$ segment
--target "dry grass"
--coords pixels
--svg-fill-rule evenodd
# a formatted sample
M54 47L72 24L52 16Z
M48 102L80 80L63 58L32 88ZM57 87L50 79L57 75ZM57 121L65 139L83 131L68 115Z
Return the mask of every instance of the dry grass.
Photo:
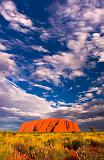
M0 160L71 160L73 157L73 160L79 160L77 159L86 160L104 160L104 134L103 132L85 133L27 133L7 132L0 132Z

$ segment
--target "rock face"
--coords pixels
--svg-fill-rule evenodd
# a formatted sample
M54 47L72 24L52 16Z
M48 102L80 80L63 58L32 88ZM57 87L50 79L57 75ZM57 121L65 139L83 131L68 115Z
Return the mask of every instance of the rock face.
M25 122L20 126L19 131L20 132L79 132L80 130L77 123L73 122L69 120L54 118L50 118L48 119L35 120L33 121Z

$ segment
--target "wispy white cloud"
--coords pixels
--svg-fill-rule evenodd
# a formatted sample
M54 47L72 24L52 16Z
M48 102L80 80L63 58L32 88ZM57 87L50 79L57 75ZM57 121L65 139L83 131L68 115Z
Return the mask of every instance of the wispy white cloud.
M91 93L87 93L86 92L85 97L92 98L93 96L93 94Z
M91 101L89 102L94 101L96 100L96 96L94 95L103 95L104 91L104 87L102 86L100 87L91 87L86 91L84 91L80 94L78 102L81 103L83 102L84 105L85 103Z
M104 47L104 36L101 36L100 33L94 33L93 36L90 46L92 50L92 47L94 51L95 50L94 52L94 56L98 57L99 61L98 59L99 62L104 62L104 51L103 53ZM97 46L98 50L97 48L96 51L93 46L95 46L95 49Z
M92 30L94 30L94 27L99 24L103 26L104 22L103 24L104 16L104 9L101 1L99 1L100 7L97 7L97 4L98 0L91 0L93 1L84 0L84 1L80 3L80 1L74 0L66 0L66 4L65 2L64 4L59 1L56 1L52 3L54 4L49 7L49 11L51 12L51 18L49 19L51 24L55 31L56 30L57 30L56 34L58 33L60 37L65 36L66 34L66 38L70 37L70 31L67 30L70 29L75 33L78 31L83 32L81 33L86 32L86 33ZM54 33L52 32L51 32L52 34ZM73 31L72 29L73 26ZM103 27L102 28L103 31ZM72 34L71 35L72 37Z
M58 41L62 42L65 41L69 50L71 49L72 50L72 54L70 54L73 63L73 58L76 62L76 63L78 70L73 72L72 76L76 74L80 76L85 76L84 72L83 74L83 69L88 66L86 66L86 62L88 62L88 58L93 56L98 58L98 62L104 62L104 52L103 54L104 46L104 36L101 36L101 33L104 33L104 22L103 24L104 18L104 9L102 8L97 8L97 1L92 1L90 2L86 0L85 0L83 4L76 0L72 1L67 0L65 4L59 2L61 1L53 2L53 3L49 8L49 10L51 14L51 18L49 18L49 21L51 25L51 28L47 30L47 31L49 38L52 37L57 37ZM96 33L96 27L99 26L99 33ZM96 62L93 62L93 67L96 67ZM78 67L79 67L78 63L79 63L81 67L81 71ZM90 32L94 32L93 33L91 38ZM100 1L99 4L101 3Z
M0 50L2 51L6 51L7 49L7 48L4 44L0 43Z
M39 52L49 52L49 51L41 46L37 45L32 45L32 49Z
M6 1L7 0L3 1L0 5L0 13L10 24L11 28L12 28L18 31L23 32L25 33L29 31L29 29L33 29L33 24L31 20L25 15L24 15L17 10L16 6L13 1L10 0Z
M50 91L52 90L53 89L47 86L42 85L34 83L32 85L39 88L49 91Z
M44 117L47 112L50 112L54 110L55 109L50 106L54 103L46 101L46 99L38 97L38 96L26 93L26 92L14 84L4 78L3 77L0 81L0 107L2 107L2 109L6 110L11 113L11 112L16 114L14 115L31 116L37 116Z
M81 53L81 48L82 50L85 46L86 41L88 34L87 32L77 32L74 34L78 37L77 40L69 40L67 44L67 45L70 49L74 50L75 53L79 54L80 51Z
M85 75L82 71L78 70L74 70L76 71L72 71L72 73L70 75L70 79L75 79L77 77L81 77L82 76L83 77Z
M0 41L1 41L0 45L0 49L1 51L12 50L10 49L14 48L14 46L21 48L25 50L31 51L30 50L46 53L49 53L48 49L45 48L41 45L37 45L33 44L35 45L29 44L27 43L29 42L25 42L18 38L15 38L15 41L14 39L8 40L2 39L1 37ZM32 37L28 37L28 40L32 39L30 38Z
M12 59L13 55L11 54L6 53L4 52L0 52L0 76L2 77L6 77L10 75L10 74L14 74L15 73L16 65L14 60Z
M104 62L104 52L100 52L100 57L99 62Z
M90 23L95 24L97 24L104 20L104 9L102 8L94 8L93 7L93 5L91 8L87 9L86 10L86 11L83 16L84 20L90 21ZM92 11L92 9L92 8L94 9Z
M81 59L79 59L73 54L69 52L69 53L62 52L62 53L59 54L59 53L52 56L45 56L41 59L37 60L34 60L36 67L37 65L37 70L34 72L32 74L33 77L36 77L40 80L47 80L47 81L51 80L53 82L57 84L61 82L60 81L61 76L66 77L70 79L73 79L77 77L84 76L83 70L82 70L84 63L83 61L82 63L82 59L83 58L79 57Z
M96 83L101 84L104 88L104 71L101 76L98 78L96 78L98 79L93 82Z
M100 51L102 52L98 51L100 52L96 52L94 55L100 59L97 61L101 62L104 62L104 52Z
M18 112L20 109L13 108L1 107L3 109L9 111Z
M60 75L59 77L58 71L56 74L55 70L52 70L48 68L44 67L38 67L35 73L34 70L31 76L33 80L34 77L37 81L43 81L44 80L50 82L50 81L56 84L58 84L60 80L59 81Z
M43 28L41 29L41 33L40 37L43 41L48 40L49 36L50 38L50 33L46 30Z
M104 89L102 88L104 87L91 87L86 91L82 93L92 93L97 92Z

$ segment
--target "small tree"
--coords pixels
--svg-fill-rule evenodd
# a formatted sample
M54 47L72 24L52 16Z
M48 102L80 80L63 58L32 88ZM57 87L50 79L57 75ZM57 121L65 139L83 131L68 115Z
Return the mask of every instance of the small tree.
M89 127L89 131L92 132L96 132L96 128L94 127Z

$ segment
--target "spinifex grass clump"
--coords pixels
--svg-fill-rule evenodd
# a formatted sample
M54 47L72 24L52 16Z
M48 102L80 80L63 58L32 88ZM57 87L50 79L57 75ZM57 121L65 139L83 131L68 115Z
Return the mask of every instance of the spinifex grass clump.
M1 132L0 135L0 160L69 160L73 158L71 157L75 157L72 159L75 160L79 158L82 160L104 160L104 133L96 133L98 132L90 133L41 133L29 133L5 132Z
M62 160L67 157L68 157L67 153L63 150L63 151L60 149L54 149L54 146L53 148L42 146L41 147L37 146L28 146L24 144L19 143L14 145L14 150L15 150L14 154L16 153L16 154L20 155L20 158L21 156L23 160L23 156L25 160L27 159L28 160L36 160L34 159L39 160L60 160L58 159ZM16 155L12 155L12 157L16 157L14 156Z

